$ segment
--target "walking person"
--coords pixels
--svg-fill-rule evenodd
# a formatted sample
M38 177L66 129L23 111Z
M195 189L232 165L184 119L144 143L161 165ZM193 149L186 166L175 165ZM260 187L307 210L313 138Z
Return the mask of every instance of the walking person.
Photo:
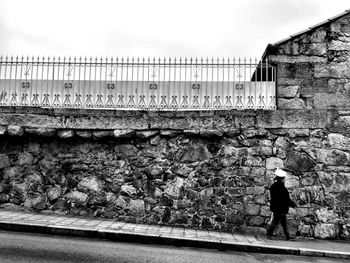
M287 174L284 170L277 168L275 172L276 178L275 176L274 182L270 188L270 198L271 196L270 205L270 209L273 213L273 217L272 222L267 232L267 236L270 240L276 227L280 223L281 223L285 236L287 240L292 240L290 235L288 231L287 220L286 216L289 210L289 206L295 208L296 204L290 199L288 191L284 185Z

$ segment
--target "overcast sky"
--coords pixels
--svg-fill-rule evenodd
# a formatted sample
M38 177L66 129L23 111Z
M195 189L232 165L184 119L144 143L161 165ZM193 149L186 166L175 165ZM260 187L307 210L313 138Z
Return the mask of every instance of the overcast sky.
M114 56L151 56L172 57L176 56L221 57L245 56L256 57L261 56L267 44L276 42L313 25L323 21L350 8L350 0L188 0L0 0L0 54L11 55L39 55Z

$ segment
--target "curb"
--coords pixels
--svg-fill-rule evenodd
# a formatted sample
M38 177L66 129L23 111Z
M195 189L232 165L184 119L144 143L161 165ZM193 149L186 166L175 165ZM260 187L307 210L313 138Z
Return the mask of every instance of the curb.
M0 222L0 230L47 234L52 235L69 236L91 238L103 239L112 241L145 244L152 244L173 246L182 247L191 247L209 249L216 249L222 251L234 251L252 253L279 254L314 257L323 257L341 259L350 259L350 253L334 251L325 251L313 249L287 247L256 244L258 245L237 242L233 243L217 240L208 240L197 238L174 237L156 234L146 233L148 234L141 234L119 230L100 229L92 227L81 227L63 226L17 221L10 220L12 221L4 221Z

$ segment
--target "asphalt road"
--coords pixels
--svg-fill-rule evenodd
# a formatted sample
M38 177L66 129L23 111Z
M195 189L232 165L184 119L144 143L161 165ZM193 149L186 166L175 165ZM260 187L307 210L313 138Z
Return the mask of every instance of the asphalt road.
M292 263L307 262L323 263L328 262L350 262L343 260L335 260L323 258L318 258L280 255L252 254L233 252L223 252L215 250L211 250L153 245L145 245L113 242L94 239L65 237L23 233L7 232L0 232L0 263L14 262L18 263L43 262L47 263L54 262L85 262L142 263L148 262L157 263L164 262L185 263L207 263L226 263L244 262L251 263L264 262L268 263L273 262L288 262Z

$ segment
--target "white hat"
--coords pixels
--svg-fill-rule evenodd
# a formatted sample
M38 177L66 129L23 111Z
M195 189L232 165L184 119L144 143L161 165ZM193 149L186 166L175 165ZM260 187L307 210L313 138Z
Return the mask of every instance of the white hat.
M278 177L285 178L287 176L287 172L286 172L283 170L279 168L278 167L275 171L275 175Z

